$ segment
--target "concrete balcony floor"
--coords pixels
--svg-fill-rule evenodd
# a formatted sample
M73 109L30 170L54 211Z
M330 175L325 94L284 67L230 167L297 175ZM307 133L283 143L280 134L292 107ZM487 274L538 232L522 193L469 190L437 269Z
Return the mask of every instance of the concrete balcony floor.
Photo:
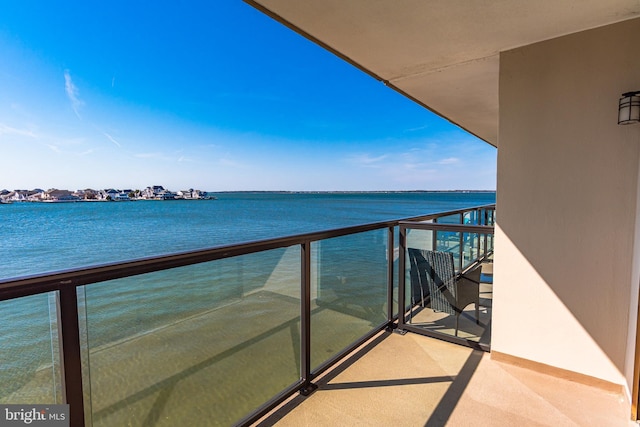
M317 379L318 390L308 397L295 396L259 422L258 426L391 426L582 426L637 426L630 418L629 406L621 395L491 359L490 354L410 333L405 335L383 332L359 349L342 364Z

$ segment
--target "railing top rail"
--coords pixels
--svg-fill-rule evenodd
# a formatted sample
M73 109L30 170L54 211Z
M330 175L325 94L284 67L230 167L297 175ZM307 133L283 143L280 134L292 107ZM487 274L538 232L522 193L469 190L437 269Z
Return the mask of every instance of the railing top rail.
M497 205L493 204L483 205L461 209L430 214L413 217L410 217L397 220L397 222L425 221L441 217L452 216L452 215L464 213L476 210L489 209L495 209Z
M494 209L496 204L492 204L429 214L395 220L391 220L308 233L220 246L205 249L148 257L120 262L116 262L13 278L0 279L0 301L25 296L106 281L196 264L274 249L282 248L305 243L397 226L401 224L416 224L412 221L424 221L481 209Z
M452 224L430 223L407 221L401 221L398 225L402 228L414 229L457 232L487 234L493 234L495 230L495 226L463 224Z

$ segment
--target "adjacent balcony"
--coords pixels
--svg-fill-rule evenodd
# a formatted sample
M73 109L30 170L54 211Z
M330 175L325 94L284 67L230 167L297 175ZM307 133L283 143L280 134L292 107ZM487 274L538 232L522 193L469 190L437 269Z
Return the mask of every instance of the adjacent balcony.
M466 361L458 374L454 364L468 356L475 364L490 347L494 206L483 206L458 211L184 253L0 281L0 312L3 318L0 403L70 403L72 425L245 425L283 421L298 398L312 394L309 403L329 390L381 388L382 393L398 386L434 384L454 386L470 372ZM417 266L409 254L418 252L448 254L456 280L471 280L477 300L448 312L437 304L431 293L418 282ZM377 354L385 355L383 365L373 362L374 379L334 386L331 380L354 361L365 364ZM416 397L434 402L440 395L426 389L414 397L409 389L400 397L387 396L392 408ZM444 375L421 371L433 358L453 361ZM383 408L357 400L347 404L374 419ZM389 368L399 365L413 375L389 380ZM431 351L411 355L402 348L412 341Z

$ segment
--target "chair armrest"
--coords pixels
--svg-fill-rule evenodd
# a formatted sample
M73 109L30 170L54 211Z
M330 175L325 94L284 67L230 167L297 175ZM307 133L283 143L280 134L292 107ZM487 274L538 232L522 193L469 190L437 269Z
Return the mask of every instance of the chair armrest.
M480 284L480 279L482 268L482 267L479 263L477 266L463 274L459 274L457 278L455 278L459 281L461 280L465 280L478 284Z

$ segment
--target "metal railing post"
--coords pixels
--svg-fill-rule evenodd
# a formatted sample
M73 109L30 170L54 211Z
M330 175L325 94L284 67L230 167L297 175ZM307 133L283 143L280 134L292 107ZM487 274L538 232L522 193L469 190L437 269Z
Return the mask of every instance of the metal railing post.
M60 299L60 314L62 337L62 354L63 360L61 361L64 381L64 394L66 403L69 404L70 416L70 425L74 426L85 426L82 376L79 323L76 286L69 286L62 286L59 291Z
M432 237L432 250L438 250L437 241L437 231L435 230L433 230ZM431 221L434 223L438 223L437 218L435 218Z
M405 255L406 251L406 227L400 225L399 232L399 257L398 264L399 262L398 275L398 330L402 332L404 330L405 320L405 304L406 270L406 259Z
M477 254L476 258L482 257L481 256L481 236L480 234L476 234L477 241L476 244ZM481 215L481 211L479 209L477 210L476 211L476 219L474 225L480 225L481 219L480 220Z
M395 241L394 236L394 227L389 227L388 229L387 258L388 256L387 275L387 320L390 325L393 320L394 315L393 310L393 292L394 270L394 245Z
M464 233L460 231L459 242L459 266L461 272L463 270L464 262ZM464 225L464 219L465 213L460 213L460 219L459 223Z
M301 361L300 365L301 371L300 373L303 384L300 390L300 394L306 396L312 393L318 387L311 382L311 330L310 326L311 318L311 241L306 241L301 244L301 322L300 326L301 342Z
M484 249L485 255L489 252L488 245L488 236L486 233L484 236ZM485 209L485 223L482 225L489 225L489 210L487 209Z

